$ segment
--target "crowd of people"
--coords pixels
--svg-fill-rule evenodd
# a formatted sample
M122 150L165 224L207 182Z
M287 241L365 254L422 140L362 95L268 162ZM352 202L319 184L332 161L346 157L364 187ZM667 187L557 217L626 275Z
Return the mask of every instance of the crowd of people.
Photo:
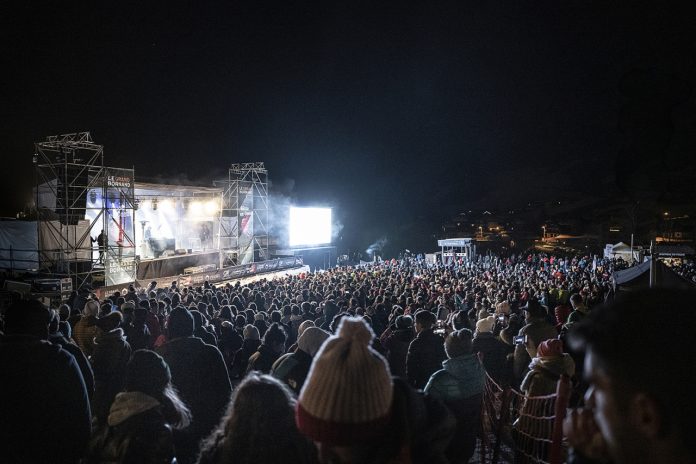
M200 287L129 287L100 300L94 295L74 295L58 308L49 309L36 301L18 300L2 314L0 345L0 462L168 463L285 462L309 463L470 462L475 452L485 379L532 397L554 393L561 375L573 379L575 411L566 423L566 436L575 451L568 457L578 462L694 462L695 451L686 436L687 414L694 413L689 391L694 356L684 343L694 330L691 314L679 315L677 303L693 307L694 294L673 292L640 293L613 305L612 260L531 254L527 256L489 257L470 263L432 266L413 259L342 268L246 284L204 285Z

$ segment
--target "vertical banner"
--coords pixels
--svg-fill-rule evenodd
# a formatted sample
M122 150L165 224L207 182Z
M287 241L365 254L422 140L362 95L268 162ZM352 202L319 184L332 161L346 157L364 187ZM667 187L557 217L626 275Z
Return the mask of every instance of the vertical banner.
M136 255L134 221L134 174L132 169L105 168L104 173L105 178L104 187L104 216L106 243L102 245L104 249L105 282L107 286L130 282L134 281L135 273L135 259Z
M239 207L240 211L239 216L239 252L238 259L240 264L247 264L253 262L254 256L254 224L253 219L254 199L252 183L247 181L239 181Z

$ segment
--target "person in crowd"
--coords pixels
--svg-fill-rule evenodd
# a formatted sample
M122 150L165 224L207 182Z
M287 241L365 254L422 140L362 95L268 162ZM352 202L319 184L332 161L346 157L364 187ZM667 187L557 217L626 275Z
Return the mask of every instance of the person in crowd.
M236 352L235 354L231 376L234 379L243 377L246 374L248 365L249 358L257 351L261 343L258 329L249 323L244 329L243 334L243 341L241 349Z
M306 321L302 321L299 325L296 330L297 334L298 339L306 329L310 327L315 327L315 325L313 321L308 320ZM288 347L287 351L289 352L293 352L297 350L297 340L296 342ZM330 327L328 331L326 332L330 332Z
M448 335L444 342L444 346L448 359L442 363L442 369L434 373L430 378L424 390L428 394L443 401L457 418L457 424L456 433L447 450L447 456L451 463L467 463L473 455L475 449L477 432L480 421L480 414L485 376L484 368L476 355L472 353L472 332L468 329L461 329Z
M155 341L150 331L147 323L148 311L144 306L139 306L133 309L133 318L124 328L126 337L133 350L146 349L152 349ZM133 303L124 303L124 306L131 307Z
M171 385L171 374L168 366L162 357L150 350L136 350L126 369L124 391L117 394L109 412L108 421L96 430L90 443L84 464L118 463L129 464L141 464L172 463L176 453L174 445L172 429L180 429L187 426L190 420L190 412Z
M497 337L493 333L496 321L496 316L490 316L477 322L472 344L472 351L480 355L486 371L496 383L502 386L506 386L510 383L512 371L512 366L508 359L508 355L512 353L512 347L507 345Z
M323 343L330 335L328 332L317 327L308 327L301 335L298 340L296 351L287 353L279 358L273 366L272 371L273 376L289 386L296 395L299 394L309 372L313 358Z
M575 373L575 364L572 358L563 349L563 342L558 339L549 339L541 342L536 349L536 356L532 358L528 371L521 384L520 390L528 397L551 395L556 392L558 382L562 375L573 377Z
M79 367L74 357L59 345L47 342L50 317L49 310L37 300L18 300L7 309L4 316L5 333L0 340L0 461L10 463L78 463L83 455L90 437L91 412L87 390Z
M261 338L265 337L265 334L269 327L269 325L266 321L266 314L263 312L257 312L254 316L254 320L253 324L258 330Z
M243 344L243 338L235 329L234 325L228 320L222 320L220 327L220 336L218 342L218 348L220 349L231 376L232 374L233 364L235 356L235 353L241 349Z
M54 344L57 344L67 351L72 354L79 367L83 377L89 398L92 400L94 392L94 376L91 364L79 347L73 343L69 341L69 337L65 336L60 329L61 327L58 314L56 311L51 310L51 319L49 325L49 332L48 341ZM69 330L69 326L67 323L63 326L63 330Z
M217 464L234 463L262 464L281 463L308 464L317 462L316 449L312 443L298 432L294 419L295 400L286 386L271 376L251 373L235 389L224 417L219 425L202 444L198 464Z
M149 331L152 337L153 343L161 335L162 331L162 327L161 322L158 316L159 306L155 300L155 304L149 303L151 304L145 306L147 310L146 322Z
M583 296L575 292L570 298L570 303L573 309L568 318L566 323L571 324L583 320L587 315L589 311L583 300Z
M343 317L335 335L326 340L315 357L308 377L300 393L296 410L296 421L300 432L316 443L320 461L326 463L408 462L417 463L446 463L445 451L454 433L455 420L447 408L429 396L411 388L403 381L391 377L386 359L371 347L374 335L370 327L361 317Z
M409 345L406 361L406 374L409 384L416 388L420 389L424 388L428 380L433 373L441 368L441 364L446 358L442 337L434 333L433 328L436 322L436 318L434 314L426 310L420 310L415 316L416 337Z
M247 367L247 372L256 371L267 374L270 373L273 364L285 351L285 347L286 335L284 331L277 323L272 323L263 337L263 341L255 353L250 356Z
M523 307L525 319L525 324L519 331L518 336L525 337L526 342L517 344L515 348L514 355L513 373L515 382L517 384L517 380L521 380L526 374L531 359L536 356L536 349L542 341L549 339L557 338L558 334L554 326L548 323L546 319L547 313L546 309L538 303L535 299L532 299Z
M71 309L69 305L65 303L61 304L56 312L58 316L58 330L68 341L72 341L72 327L68 320L70 317Z
M94 340L94 349L91 359L94 373L95 389L92 411L98 423L102 425L106 420L115 395L122 390L125 376L126 367L132 353L132 349L124 336L124 331L119 326L122 320L121 312L116 311L96 321L101 333Z
M206 344L217 346L218 342L216 337L214 333L208 330L204 326L204 321L207 322L207 321L199 310L190 310L191 313L194 319L194 336L202 339Z
M406 378L406 364L408 351L409 347L415 336L413 325L413 317L406 315L401 315L396 317L394 324L394 328L384 341L384 347L387 352L387 357L391 374L396 377Z
M172 310L168 323L168 341L157 350L171 369L172 383L179 392L182 399L189 407L192 415L192 421L188 427L175 431L174 437L178 460L184 464L193 462L197 454L200 440L209 434L219 421L229 398L232 389L226 366L222 355L216 346L206 344L199 338L194 336L194 320L189 310L180 306Z
M574 451L571 456L577 462L612 462L616 464L641 463L696 463L696 442L691 435L693 420L696 415L696 403L693 399L694 369L696 358L691 341L696 329L694 317L681 317L677 323L666 314L674 314L675 309L686 310L693 307L696 300L696 292L670 289L653 289L628 293L614 303L591 311L583 321L575 325L569 335L571 347L585 351L584 377L589 383L584 407L569 414L564 425L565 435Z
M85 304L82 317L75 324L73 327L73 339L87 357L92 355L94 348L94 338L98 335L99 330L96 324L97 320L97 316L100 308L98 301L90 299Z

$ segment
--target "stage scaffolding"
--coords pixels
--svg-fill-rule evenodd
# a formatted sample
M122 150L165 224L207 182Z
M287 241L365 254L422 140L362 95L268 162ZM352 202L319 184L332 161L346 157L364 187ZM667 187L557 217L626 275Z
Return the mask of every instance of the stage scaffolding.
M263 162L232 164L229 169L227 179L215 181L215 185L222 188L222 201L220 215L219 245L220 244L222 266L245 264L269 259L268 246L269 209L268 198L268 173Z
M71 277L75 289L124 284L135 280L135 268L133 170L104 167L103 145L94 144L89 131L48 137L43 141L35 143L34 161L36 176L36 195L39 259L41 269L57 277ZM95 241L103 230L104 236L102 247Z

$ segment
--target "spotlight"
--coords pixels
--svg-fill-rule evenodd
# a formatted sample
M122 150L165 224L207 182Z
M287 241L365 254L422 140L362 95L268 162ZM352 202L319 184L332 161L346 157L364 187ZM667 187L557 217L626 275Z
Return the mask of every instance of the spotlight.
M174 205L172 201L173 200L166 199L162 201L160 206L163 211L169 211L173 210Z
M215 213L217 210L217 202L213 200L211 200L205 203L205 212L210 215L211 214Z

